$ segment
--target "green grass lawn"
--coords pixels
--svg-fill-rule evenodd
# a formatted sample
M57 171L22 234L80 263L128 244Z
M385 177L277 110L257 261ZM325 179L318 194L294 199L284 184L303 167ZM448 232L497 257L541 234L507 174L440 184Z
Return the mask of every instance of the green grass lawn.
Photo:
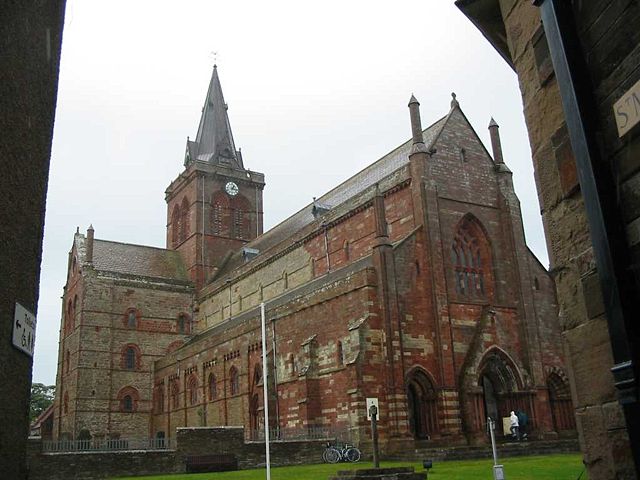
M577 454L563 454L559 455L504 458L501 462L504 466L506 480L577 480L583 470L581 455ZM470 460L462 461L434 462L434 467L429 474L429 480L493 480L492 460ZM356 464L341 464L333 465L323 464L272 468L271 475L271 480L327 480L340 469L372 467L372 463L364 462ZM129 480L255 480L262 480L266 478L264 469L256 469L219 473L188 474L136 477L125 477ZM396 462L382 462L381 466L387 467L394 466L406 466L408 463ZM409 464L415 467L417 471L422 471L421 463ZM586 473L583 473L579 480L586 480Z

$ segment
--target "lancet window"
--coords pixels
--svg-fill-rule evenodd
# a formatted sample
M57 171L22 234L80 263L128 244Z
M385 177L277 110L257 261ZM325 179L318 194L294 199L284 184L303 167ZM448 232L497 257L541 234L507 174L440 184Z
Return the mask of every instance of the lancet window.
M484 258L484 249L485 238L479 226L472 219L463 221L456 234L451 249L451 263L453 267L456 292L461 295L470 296L485 296L486 292L485 275L485 266L488 260Z

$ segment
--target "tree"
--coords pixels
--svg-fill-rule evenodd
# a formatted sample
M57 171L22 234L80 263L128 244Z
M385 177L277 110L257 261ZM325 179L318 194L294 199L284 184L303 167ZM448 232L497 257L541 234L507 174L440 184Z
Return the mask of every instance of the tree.
M33 383L31 386L30 408L29 417L31 423L53 403L55 392L55 385L47 386L41 383Z

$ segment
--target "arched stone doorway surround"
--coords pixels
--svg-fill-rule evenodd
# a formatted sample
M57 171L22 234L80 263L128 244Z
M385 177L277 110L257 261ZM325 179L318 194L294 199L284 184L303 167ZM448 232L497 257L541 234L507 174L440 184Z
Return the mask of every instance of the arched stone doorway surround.
M429 439L438 434L439 430L438 405L438 393L432 376L424 369L420 367L415 367L410 370L406 376L405 385L406 389L409 425L410 431L415 439Z

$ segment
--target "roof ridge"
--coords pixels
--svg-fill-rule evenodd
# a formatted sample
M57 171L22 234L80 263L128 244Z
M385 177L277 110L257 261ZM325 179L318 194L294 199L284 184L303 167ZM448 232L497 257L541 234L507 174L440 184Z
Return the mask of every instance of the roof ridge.
M316 198L317 203L327 196L341 187L355 177L376 166L381 162L389 157L390 155L406 146L411 140L411 138L386 153L375 161L350 176L327 192ZM258 237L257 237L245 245L250 245L276 229L278 227L300 213L304 211L309 207L313 205L313 201L308 204L305 204L304 206L275 225ZM449 114L447 114L438 119L423 130L423 134L435 127L441 122L447 118ZM338 205L330 205L332 208ZM431 141L430 145L434 143Z
M99 242L115 244L131 246L135 247L152 249L164 251L169 252L173 252L180 253L176 250L155 246L136 244L127 242L123 242L111 240L99 239L95 238L93 242Z

